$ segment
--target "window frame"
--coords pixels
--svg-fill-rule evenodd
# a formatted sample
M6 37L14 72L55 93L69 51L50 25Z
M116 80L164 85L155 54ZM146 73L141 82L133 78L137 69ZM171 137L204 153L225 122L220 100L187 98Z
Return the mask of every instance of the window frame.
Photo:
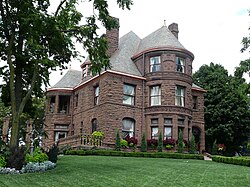
M161 57L159 56L152 56L154 57L150 57L149 61L150 65L150 72L156 72L161 71ZM153 59L158 59L155 61L153 61ZM154 69L155 67L155 71Z
M165 124L164 129L164 139L172 139L173 135L173 127L171 126L166 126ZM167 137L166 132L166 128L170 128L171 129L170 133L171 133L170 137L169 134Z
M125 138L128 134L129 136L130 137L135 137L135 120L131 118L124 118L122 121L122 138ZM129 130L125 128L124 129L124 125L125 121L126 121L132 124L132 128L129 129Z
M154 139L158 140L159 136L159 127L157 126L151 126L151 139ZM155 134L152 133L154 132L153 129L157 129L157 133Z
M161 105L161 85L156 85L154 86L150 86L150 106L157 106ZM154 88L155 88L158 87L158 91L159 89L158 94L157 92L154 96L152 92ZM156 100L154 99L157 99L158 97L158 103L155 103Z
M99 103L100 89L99 85L98 85L94 87L94 105L98 105ZM98 93L97 91L98 89Z
M177 85L176 84L175 97L175 105L178 106L185 107L185 87ZM182 94L179 95L179 94L178 90L181 89Z
M181 73L185 73L185 59L181 57L176 57L176 71Z
M123 86L123 99L123 104L128 105L135 105L136 90L136 86L131 84L124 83ZM127 86L133 88L133 90L132 94L125 93L125 86ZM128 103L124 102L125 101L127 100L124 100L125 97L127 97L131 98L131 103Z

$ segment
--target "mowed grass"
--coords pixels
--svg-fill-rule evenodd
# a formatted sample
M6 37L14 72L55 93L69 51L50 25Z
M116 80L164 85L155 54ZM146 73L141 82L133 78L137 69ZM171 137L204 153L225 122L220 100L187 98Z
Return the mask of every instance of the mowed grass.
M164 158L143 158L121 157L91 156L60 156L58 162L56 169L51 170L44 173L39 173L16 175L0 175L0 186L21 187L25 186L32 187L44 186L53 187L78 187L82 186L91 187L126 187L159 186L169 187L188 186L193 187L198 186L203 187L207 186L212 187L228 187L232 186L239 187L250 187L250 168L248 167L226 164L209 161L195 160L168 159Z

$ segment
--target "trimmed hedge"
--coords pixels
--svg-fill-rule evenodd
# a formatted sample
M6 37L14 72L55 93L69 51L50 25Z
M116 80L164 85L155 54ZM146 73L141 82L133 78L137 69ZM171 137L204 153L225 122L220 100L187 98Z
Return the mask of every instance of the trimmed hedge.
M122 152L118 151L102 150L69 150L64 154L69 155L75 155L86 156L90 155L107 156L113 156L132 157L139 157L158 158L165 158L184 159L195 159L202 160L204 159L203 155L193 154L188 154L172 153L156 152L158 153L139 152Z
M212 156L212 160L216 162L219 162L224 163L237 165L248 166L250 167L250 158L244 157L233 157L217 156Z

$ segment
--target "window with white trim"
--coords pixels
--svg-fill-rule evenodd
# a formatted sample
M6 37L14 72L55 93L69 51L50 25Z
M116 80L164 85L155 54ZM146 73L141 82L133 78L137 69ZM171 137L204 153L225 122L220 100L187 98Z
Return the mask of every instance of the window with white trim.
M158 127L154 126L155 127L151 127L151 139L158 139Z
M179 106L183 106L184 108L185 104L185 88L181 86L176 86L176 94L175 101L175 105Z
M161 67L160 56L154 56L156 57L151 57L150 60L150 72L155 72L160 71Z
M160 105L161 105L161 86L159 85L155 86L150 87L150 102L151 106Z
M132 105L136 104L135 103L135 86L127 84L124 84L123 87L123 104Z
M168 126L165 126L164 129L164 139L171 139L172 137L172 127Z
M99 103L99 86L96 86L94 89L94 105L98 105Z
M130 137L134 137L134 136L135 120L134 120L130 118L124 118L122 122L122 138L124 138L128 136Z
M177 57L176 58L176 71L178 72L185 73L185 60L183 58Z

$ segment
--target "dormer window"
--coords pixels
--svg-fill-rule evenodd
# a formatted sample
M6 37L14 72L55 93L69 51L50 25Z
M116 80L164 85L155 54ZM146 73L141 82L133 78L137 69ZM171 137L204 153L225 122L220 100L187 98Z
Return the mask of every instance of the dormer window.
M151 57L150 60L150 72L155 72L160 71L161 67L160 60L160 56L154 56L156 57Z
M92 74L91 69L91 65L89 64L87 64L83 66L82 71L82 78L86 78L87 76L91 76L91 72Z
M176 58L176 71L178 72L185 73L185 60L183 58L177 57Z

